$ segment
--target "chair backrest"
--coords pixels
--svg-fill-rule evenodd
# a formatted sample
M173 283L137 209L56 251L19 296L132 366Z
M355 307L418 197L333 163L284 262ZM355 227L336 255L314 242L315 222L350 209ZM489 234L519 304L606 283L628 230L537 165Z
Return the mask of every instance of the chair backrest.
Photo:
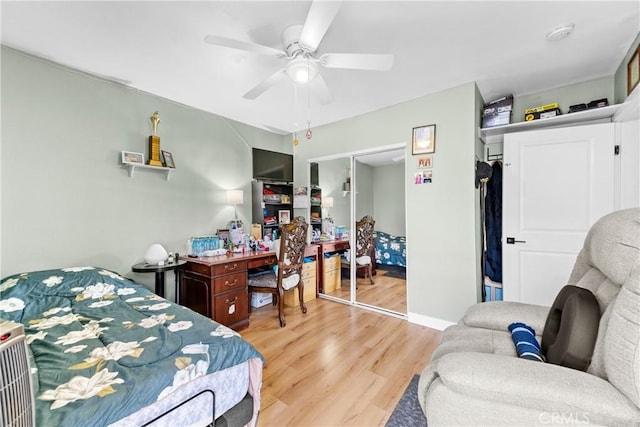
M578 257L569 280L569 284L589 289L595 296L598 301L602 315L599 326L597 339L591 363L587 371L609 381L633 402L640 407L640 326L640 209L634 208L617 211L603 217L594 224L587 235L584 246Z
M368 255L370 251L373 246L373 236L375 221L371 216L367 215L360 220L356 222L356 240L355 238L356 246L356 256L359 257L364 255Z
M289 224L285 224L280 226L281 235L279 241L279 250L277 254L278 260L278 271L279 279L285 278L297 273L300 274L303 261L304 252L306 241L308 225L304 217L298 216L293 219Z

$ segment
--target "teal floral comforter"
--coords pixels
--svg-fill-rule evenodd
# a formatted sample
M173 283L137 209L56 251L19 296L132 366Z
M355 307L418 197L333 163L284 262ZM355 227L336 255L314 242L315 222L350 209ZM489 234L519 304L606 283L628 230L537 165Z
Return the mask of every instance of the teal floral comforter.
M233 366L253 358L263 358L258 352L234 331L179 305L170 302L152 293L145 288L111 271L96 267L76 267L13 275L0 281L0 317L21 323L25 326L29 346L36 405L37 426L75 426L108 425L160 399L176 387L196 377Z

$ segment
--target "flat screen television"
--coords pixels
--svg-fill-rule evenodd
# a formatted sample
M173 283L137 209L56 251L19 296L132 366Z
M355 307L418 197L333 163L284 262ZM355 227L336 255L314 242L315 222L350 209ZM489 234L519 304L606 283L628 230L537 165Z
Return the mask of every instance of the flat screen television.
M253 178L255 179L288 182L293 182L293 156L289 154L254 148L252 149L253 161Z

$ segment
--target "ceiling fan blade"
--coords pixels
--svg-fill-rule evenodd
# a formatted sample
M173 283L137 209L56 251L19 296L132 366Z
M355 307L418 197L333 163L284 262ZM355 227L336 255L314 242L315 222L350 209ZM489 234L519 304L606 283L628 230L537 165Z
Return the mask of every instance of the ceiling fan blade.
M242 50L265 55L277 57L284 57L287 55L284 51L259 44L213 35L207 35L204 40L207 43L219 46L227 47L235 49Z
M263 93L270 88L274 86L281 81L286 77L286 71L284 68L279 70L261 82L243 96L243 98L248 99L255 99Z
M394 56L389 54L352 54L333 53L322 55L319 62L323 65L328 68L357 69L362 70L385 71L390 70L393 65L394 60Z
M314 1L311 5L298 43L305 49L311 52L315 52L326 33L329 27L333 21L341 6L341 1Z
M318 74L311 83L311 88L314 93L318 98L321 104L324 105L328 104L333 101L333 96L322 75Z

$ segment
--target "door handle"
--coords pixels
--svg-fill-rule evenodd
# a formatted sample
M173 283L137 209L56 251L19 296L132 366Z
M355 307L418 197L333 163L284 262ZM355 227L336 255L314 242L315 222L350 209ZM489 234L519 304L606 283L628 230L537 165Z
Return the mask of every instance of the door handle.
M521 240L517 240L513 237L507 237L506 239L506 243L509 244L522 243L526 243L526 241Z

